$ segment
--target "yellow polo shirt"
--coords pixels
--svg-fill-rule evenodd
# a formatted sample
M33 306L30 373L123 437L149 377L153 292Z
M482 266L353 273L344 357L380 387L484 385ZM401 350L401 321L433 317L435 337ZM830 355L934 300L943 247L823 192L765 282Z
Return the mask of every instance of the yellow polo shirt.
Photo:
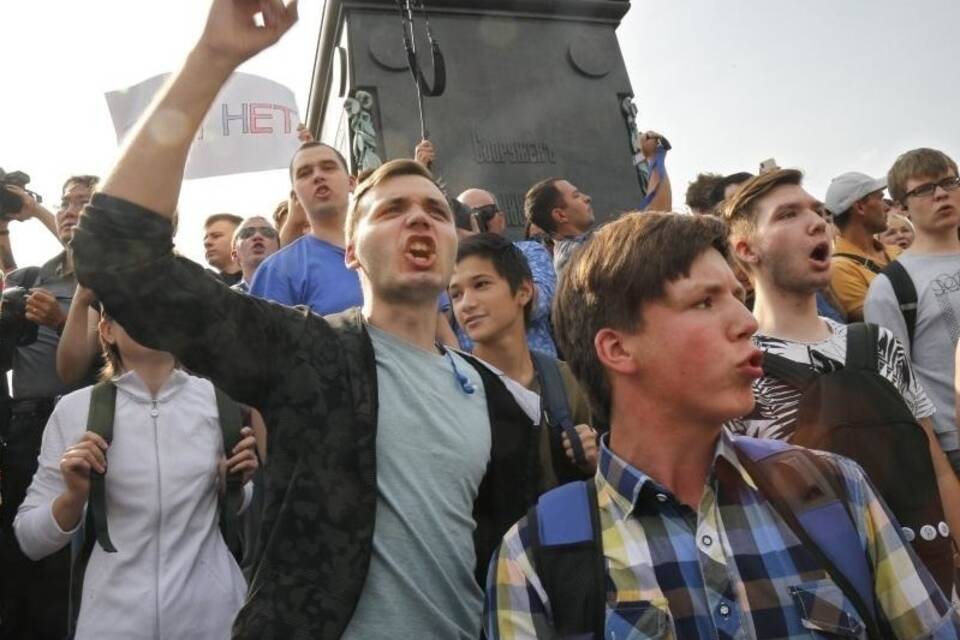
M875 264L881 270L900 255L901 251L898 247L883 244L874 239L874 246L878 251L882 251L883 259L879 260L867 255L859 248L842 237L838 237L835 242L832 263L832 272L830 289L833 296L840 305L849 322L863 321L863 305L869 286L876 274L875 271L855 260L843 257L837 254L850 254L863 257Z

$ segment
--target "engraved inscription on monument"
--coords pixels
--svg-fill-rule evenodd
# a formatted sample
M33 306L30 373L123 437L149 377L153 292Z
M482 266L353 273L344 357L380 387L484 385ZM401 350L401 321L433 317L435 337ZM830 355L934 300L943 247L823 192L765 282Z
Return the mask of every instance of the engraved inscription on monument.
M546 142L532 140L528 138L522 139L494 139L482 137L480 130L475 130L473 136L474 159L477 163L484 164L488 163L501 164L556 164L557 160L554 152Z

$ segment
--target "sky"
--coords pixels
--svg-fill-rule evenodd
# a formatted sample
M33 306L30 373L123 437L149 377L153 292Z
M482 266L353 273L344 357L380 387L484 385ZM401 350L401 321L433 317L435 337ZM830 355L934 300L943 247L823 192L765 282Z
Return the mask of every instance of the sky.
M852 170L883 176L899 153L920 146L933 146L960 158L960 86L957 82L960 47L960 3L955 0L779 0L676 0L656 2L634 0L618 34L639 110L639 125L664 133L674 145L667 164L674 184L674 207L681 208L687 183L701 170L722 173L756 169L760 161L773 156L781 166L804 169L809 191L821 198L831 177ZM65 176L82 173L106 174L117 155L117 143L103 94L177 68L202 29L208 5L204 0L87 0L31 0L27 2L3 2L5 30L0 40L0 59L4 60L0 101L0 168L26 171L32 178L31 186L53 210ZM290 187L285 170L186 181L180 198L181 226L176 241L183 254L202 262L202 221L210 213L227 211L245 216L270 212ZM302 113L306 108L323 0L300 0L300 21L279 44L243 65L240 70L268 77L293 89ZM11 224L11 238L19 265L39 264L59 251L56 241L35 221Z

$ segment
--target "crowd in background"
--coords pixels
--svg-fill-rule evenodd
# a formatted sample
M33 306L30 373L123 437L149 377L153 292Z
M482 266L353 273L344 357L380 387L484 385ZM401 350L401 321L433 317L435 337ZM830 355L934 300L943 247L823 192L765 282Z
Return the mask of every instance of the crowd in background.
M581 176L544 176L525 193L525 228L510 230L492 185L476 184L457 195L440 190L428 168L455 152L422 140L409 158L355 176L342 153L304 130L290 164L290 190L273 212L247 218L214 212L204 222L205 266L176 252L177 195L189 138L162 146L142 128L105 181L86 174L67 177L55 212L19 186L4 187L21 205L0 219L4 295L0 313L0 357L12 383L3 387L0 529L0 636L7 638L205 638L234 637L440 637L549 638L606 629L650 637L668 627L679 637L801 637L807 628L862 637L958 637L954 544L960 534L960 463L955 376L960 320L960 174L952 157L935 149L905 150L883 178L852 171L836 175L823 195L806 192L801 171L763 162L757 173L699 174L686 190L688 213L676 214L667 166L670 144L656 131L640 133L635 163L643 197L631 213L595 212ZM871 568L866 594L819 538L768 494L759 463L778 446L749 462L750 439L803 445L846 455L809 458L816 490L841 503ZM250 25L229 0L217 0L197 48L157 104L196 115L220 72L278 39L296 14L265 2L263 25ZM602 558L598 585L557 569L582 566L554 559L549 503L576 522L578 500L593 510L581 533L561 532ZM64 247L44 265L17 268L8 227L33 219L45 225ZM873 430L844 443L826 432L859 423ZM699 435L686 424L715 425Z

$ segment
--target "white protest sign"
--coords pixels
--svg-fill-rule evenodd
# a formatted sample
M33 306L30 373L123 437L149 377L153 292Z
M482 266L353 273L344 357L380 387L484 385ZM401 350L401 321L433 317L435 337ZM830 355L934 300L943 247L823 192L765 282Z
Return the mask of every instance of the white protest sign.
M300 119L293 92L283 85L260 76L235 72L220 92L193 142L186 166L185 177L189 179L257 171L286 168L299 144L297 129ZM118 138L121 142L170 75L161 74L123 90L108 92L106 98Z

